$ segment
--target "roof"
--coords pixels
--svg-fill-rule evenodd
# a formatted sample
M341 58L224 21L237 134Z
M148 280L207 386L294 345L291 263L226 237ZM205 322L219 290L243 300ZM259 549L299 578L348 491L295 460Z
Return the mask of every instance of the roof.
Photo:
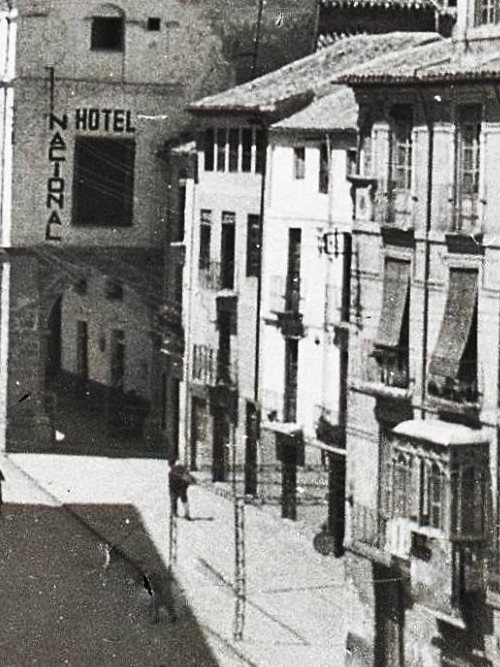
M192 112L244 111L249 112L270 113L277 112L281 103L309 92L317 96L327 94L332 91L331 81L335 76L339 76L348 70L383 55L440 39L436 33L395 32L381 35L361 35L340 39L330 46L315 53L285 66L280 69L247 83L197 101L188 107Z
M114 247L96 247L56 246L44 245L42 246L32 246L29 250L41 261L60 271L68 273L75 278L88 276L91 271L95 270L107 277L120 281L152 305L161 305L162 298L163 257L160 251L148 248Z
M362 8L369 7L379 7L387 9L416 9L427 8L440 11L443 7L438 0L321 0L321 5L331 7L358 7Z
M444 422L430 419L424 420L408 420L397 425L393 430L395 434L412 439L421 440L435 444L445 446L449 446L479 444L485 444L489 442L489 439L482 430L473 429L464 425Z
M338 77L335 81L356 85L382 84L453 83L475 80L485 80L500 79L500 38L495 39L469 40L468 42L446 39L426 44L416 45L402 52L382 58L373 63L365 63Z
M335 86L332 93L316 99L304 109L273 125L271 129L284 130L325 131L356 131L357 125L358 108L353 91L346 86Z

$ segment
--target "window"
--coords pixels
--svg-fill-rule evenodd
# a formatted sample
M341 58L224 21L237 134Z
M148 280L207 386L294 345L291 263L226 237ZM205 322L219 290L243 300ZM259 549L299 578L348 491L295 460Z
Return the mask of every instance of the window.
M84 379L88 379L88 325L86 321L78 320L77 323L77 339L76 362L76 371L79 376Z
M228 312L220 312L218 315L218 324L219 338L218 345L217 368L217 381L225 384L229 384L231 379L230 367L231 359L231 314Z
M201 270L208 269L210 265L211 245L212 212L211 210L202 209L200 212L200 244L198 265Z
M477 217L477 210L479 190L481 118L482 110L480 105L464 105L459 110L457 146L457 200L456 204L457 214L454 224L454 230L469 232Z
M252 129L248 128L244 128L242 131L242 172L250 172L252 163L252 146L253 134Z
M78 226L121 227L131 226L133 221L133 206L135 143L134 139L119 139L98 137L84 137L78 136L75 141L73 192L73 224Z
M160 31L161 25L161 19L158 17L149 17L147 20L147 30L150 31Z
M111 279L107 279L105 285L105 295L108 300L123 300L123 288L122 284L118 281Z
M267 136L265 130L249 127L243 128L210 128L206 130L203 137L204 167L205 171L231 172L264 173L267 147Z
M257 130L255 135L256 151L256 161L255 172L263 174L265 170L266 153L267 145L267 138L265 130Z
M380 381L386 385L405 389L409 383L409 312L410 290L410 263L388 257L385 262L382 309L377 331L374 354L380 369Z
M421 504L420 511L420 524L430 526L436 528L443 528L443 500L444 478L443 473L437 463L426 460L421 460L421 495L420 500Z
M247 246L246 269L246 273L247 277L253 276L258 277L260 272L261 250L261 239L260 216L255 214L249 214L247 218Z
M346 152L346 175L351 176L356 173L357 165L357 149L348 149Z
M328 193L329 185L329 160L328 145L324 143L320 145L319 166L319 179L318 188L320 193Z
M293 169L294 179L301 180L305 178L305 147L295 147L293 150Z
M285 309L288 311L298 312L300 303L300 279L301 257L301 228L290 228L288 242L288 258L287 279L285 301Z
M124 50L124 21L123 17L93 17L91 27L91 49L95 50L120 52Z
M240 132L238 128L231 128L229 131L229 172L237 172L238 170L239 147L240 141Z
M226 168L226 137L227 133L225 129L216 129L217 161L217 171L224 172Z
M171 242L181 242L184 240L185 228L185 218L186 196L186 177L182 178L179 178L178 182L177 197L177 208L176 225L174 222L174 227L171 231Z
M498 0L476 0L476 12L475 21L476 25L488 25L497 23L499 18L498 7Z
M214 138L215 134L213 128L208 128L204 134L204 167L205 171L214 171Z
M124 386L125 368L125 334L123 330L114 329L111 333L111 379L111 387L118 389L123 390Z
M450 268L448 291L443 319L441 323L438 339L429 364L428 383L428 391L430 395L457 402L476 402L478 398L477 377L477 292L478 274L476 270Z
M396 190L411 190L412 166L412 143L413 113L411 107L406 105L397 105L392 108L391 115L391 149L390 179L392 188Z
M86 279L82 278L75 283L74 286L75 293L79 295L80 296L84 296L87 294L88 288L88 284Z
M285 386L284 409L284 422L296 422L297 418L297 400L298 378L298 339L287 338L285 342Z
M235 255L235 214L231 212L222 212L222 218L221 241L221 287L224 289L233 289L234 285Z

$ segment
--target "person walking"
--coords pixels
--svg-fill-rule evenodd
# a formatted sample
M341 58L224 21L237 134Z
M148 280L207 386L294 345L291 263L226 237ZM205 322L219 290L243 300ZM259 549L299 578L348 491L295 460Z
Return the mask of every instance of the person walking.
M188 490L189 486L196 483L195 479L183 464L176 460L169 470L169 490L172 515L177 516L178 506L178 500L180 499L184 508L184 515L187 520L191 520L188 497Z

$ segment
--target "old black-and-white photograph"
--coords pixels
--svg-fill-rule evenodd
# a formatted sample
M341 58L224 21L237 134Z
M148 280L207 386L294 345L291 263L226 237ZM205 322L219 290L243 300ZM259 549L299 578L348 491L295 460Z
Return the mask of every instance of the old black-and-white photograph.
M500 667L500 0L0 0L0 666L12 667Z

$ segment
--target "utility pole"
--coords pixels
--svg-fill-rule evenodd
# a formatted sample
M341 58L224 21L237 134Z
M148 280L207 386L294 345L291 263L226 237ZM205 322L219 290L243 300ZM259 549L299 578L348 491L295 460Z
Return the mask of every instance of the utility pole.
M233 637L235 641L242 641L245 622L246 600L246 574L245 551L245 508L244 497L238 494L236 474L236 441L233 434L232 443L232 484L233 490L234 512L235 546L235 580L234 584L235 598L235 610L233 628Z
M252 64L252 78L255 78L257 74L258 58L260 45L261 33L262 20L263 10L263 0L258 0L258 8L256 24L256 29L254 41L254 46Z

